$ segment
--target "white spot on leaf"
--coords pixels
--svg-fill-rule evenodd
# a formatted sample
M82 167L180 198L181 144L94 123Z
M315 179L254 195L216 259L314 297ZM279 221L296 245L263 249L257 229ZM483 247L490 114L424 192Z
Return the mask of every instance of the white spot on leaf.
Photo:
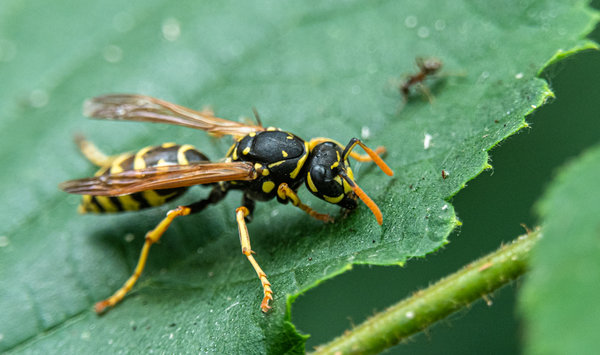
M30 104L34 107L39 108L43 107L47 105L49 101L49 97L48 92L42 89L35 89L30 93L29 100Z
M121 61L123 53L122 49L118 46L114 45L110 45L106 47L105 47L103 51L103 56L106 61L111 63L115 63Z
M162 31L163 37L168 41L172 41L170 42L177 40L181 34L181 29L180 24L178 20L174 18L168 18L163 22L162 27Z
M429 28L422 26L424 27L420 27L417 31L417 35L421 38L425 38L429 37L430 33L430 32Z
M429 149L429 148L431 145L432 136L430 134L426 133L424 139L424 149Z
M368 139L370 136L370 128L367 126L362 126L361 131L361 138L364 140Z
M445 29L446 25L445 20L441 19L437 19L434 25L434 28L439 31L441 31Z
M124 236L124 240L129 243L133 241L135 238L134 234L130 233L128 233Z
M409 28L414 28L417 26L418 22L417 17L412 15L410 15L406 17L405 22L405 26Z

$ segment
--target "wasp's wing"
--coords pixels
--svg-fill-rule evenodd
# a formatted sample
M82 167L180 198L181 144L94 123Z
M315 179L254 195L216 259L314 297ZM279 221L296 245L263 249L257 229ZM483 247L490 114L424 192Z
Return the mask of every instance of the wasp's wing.
M127 170L113 174L100 175L95 177L67 181L60 184L60 188L69 193L91 195L112 196L125 195L148 190L165 189L212 183L223 181L242 180L255 180L259 174L250 162L224 162L222 163L198 163L187 165L174 165L160 166L136 170Z
M203 130L217 136L227 135L238 136L243 136L252 132L264 130L261 126L248 125L215 117L211 112L200 112L158 99L143 95L125 94L113 94L88 99L84 104L84 114L89 117L108 119L174 124Z

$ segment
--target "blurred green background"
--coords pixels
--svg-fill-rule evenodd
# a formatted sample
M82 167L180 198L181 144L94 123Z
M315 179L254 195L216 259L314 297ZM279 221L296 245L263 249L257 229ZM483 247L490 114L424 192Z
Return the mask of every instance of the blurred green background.
M298 298L292 309L292 319L301 332L312 334L306 349L328 341L376 312L380 311L475 259L488 253L526 232L521 223L533 228L538 223L533 207L552 178L557 168L600 140L600 51L587 51L548 68L543 74L557 97L526 119L532 126L498 145L490 152L493 169L485 172L473 180L451 200L463 225L450 236L450 245L422 260L409 260L404 268L392 267L356 266L353 270L324 283ZM419 334L406 343L391 349L388 353L401 354L518 354L526 331L517 314L516 303L520 281L489 296L491 306L479 300L467 311L458 313L424 333ZM600 28L596 28L590 38L600 43ZM600 1L593 1L592 6L600 8Z

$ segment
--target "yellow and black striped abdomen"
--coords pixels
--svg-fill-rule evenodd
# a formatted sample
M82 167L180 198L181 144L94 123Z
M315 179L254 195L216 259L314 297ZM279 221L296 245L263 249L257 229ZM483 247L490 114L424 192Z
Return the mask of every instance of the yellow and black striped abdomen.
M159 146L150 146L142 149L135 153L124 153L113 158L109 166L102 167L95 175L97 176L105 174L117 173L125 170L142 169L149 167L169 165L186 165L193 162L208 161L207 157L190 145L178 145L174 143L166 143ZM188 188L178 188L155 190L149 190L128 195L118 196L96 196L84 195L78 210L82 213L106 213L138 210L161 205L182 195Z

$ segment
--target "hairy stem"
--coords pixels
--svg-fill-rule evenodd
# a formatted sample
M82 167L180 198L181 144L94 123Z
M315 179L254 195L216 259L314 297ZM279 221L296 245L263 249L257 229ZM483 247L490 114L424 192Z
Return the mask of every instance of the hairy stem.
M527 269L530 252L532 248L541 237L541 232L537 230L521 236L508 245L504 245L496 251L473 262L425 289L417 292L410 297L365 321L365 322L330 342L318 347L314 354L350 354L357 353L364 354L377 353L398 343L432 325L436 322L465 307L477 299L482 298L525 273Z

